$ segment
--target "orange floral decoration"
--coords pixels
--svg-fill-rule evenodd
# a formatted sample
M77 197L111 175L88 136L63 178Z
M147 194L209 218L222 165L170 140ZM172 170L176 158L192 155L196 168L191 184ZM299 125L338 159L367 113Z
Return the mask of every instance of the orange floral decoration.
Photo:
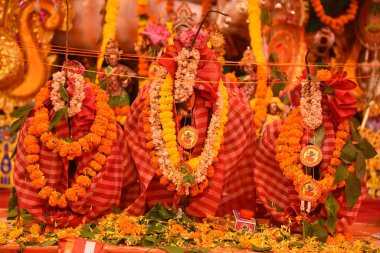
M267 68L264 53L262 34L260 0L249 0L248 3L249 32L251 41L251 47L253 51L258 64L257 73L257 88L255 94L255 101L256 99L254 110L254 121L257 131L259 131L263 124L266 118L267 112L267 107L268 103L267 96L268 91L267 84Z
M311 0L311 4L313 7L316 14L321 21L322 22L330 27L331 29L341 31L343 30L345 23L346 25L349 21L354 20L358 9L358 0L351 0L348 8L345 14L335 18L329 16L325 14L325 12L320 0Z
M167 0L166 3L166 11L168 15L168 18L170 18L170 16L174 9L174 0Z
M208 11L210 11L212 8L212 0L203 0L202 3L202 19L204 18Z
M285 177L293 182L297 191L299 191L300 184L313 178L309 175L305 174L302 163L300 161L300 154L302 147L300 143L304 132L301 113L299 108L296 108L286 119L284 123L281 127L279 136L276 142L276 159ZM340 182L337 186L333 185L335 177L336 169L342 162L341 159L341 151L348 139L350 132L348 122L347 120L338 125L338 130L336 133L335 146L332 159L331 159L327 170L324 174L323 179L319 180L315 180L320 187L322 192L321 197L322 198L326 197L330 191L331 191L344 186L345 181ZM350 171L354 169L353 164L346 168Z
M138 0L137 3L138 23L137 34L138 32L137 39L137 44L140 48L143 42L143 39L141 35L147 24L148 18L148 0ZM137 50L138 60L138 75L144 77L148 76L148 72L149 64L145 58L141 54L140 50Z
M86 193L86 189L91 185L91 178L95 177L103 168L110 153L113 142L116 138L116 121L113 111L108 104L108 96L105 91L99 88L95 85L91 84L95 97L95 118L88 134L75 141L70 142L49 131L49 113L48 109L44 107L43 103L49 96L49 86L43 87L37 95L34 110L35 112L24 141L27 153L26 159L28 164L26 168L31 180L31 185L34 189L39 190L38 196L42 199L47 199L50 206L64 208L67 206L67 201L75 202ZM97 152L93 156L87 167L83 168L80 174L76 179L74 184L63 193L57 191L51 187L46 185L47 181L39 162L39 154L41 149L41 145L64 158L72 160L88 152L93 148L97 148Z

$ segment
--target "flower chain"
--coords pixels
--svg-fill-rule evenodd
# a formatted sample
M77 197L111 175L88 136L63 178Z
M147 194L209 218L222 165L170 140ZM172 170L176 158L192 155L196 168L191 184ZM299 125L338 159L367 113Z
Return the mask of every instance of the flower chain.
M321 125L323 120L321 103L322 99L322 93L320 89L320 82L314 81L303 80L301 83L302 87L300 105L300 110L304 124L308 127L312 129L316 129Z

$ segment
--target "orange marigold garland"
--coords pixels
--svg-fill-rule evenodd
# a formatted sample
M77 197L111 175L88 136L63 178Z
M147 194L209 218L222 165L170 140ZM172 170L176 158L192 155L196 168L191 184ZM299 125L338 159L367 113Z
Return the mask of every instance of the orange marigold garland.
M256 91L255 96L256 101L254 109L254 121L257 131L261 128L266 117L268 101L267 100L267 72L265 64L266 63L264 53L262 37L260 1L258 0L249 0L248 3L249 25L249 30L251 42L251 47L253 51L258 64L257 73L257 87Z
M338 126L338 130L336 134L335 146L332 158L326 172L324 174L323 179L319 180L312 179L312 177L304 173L303 165L300 161L301 141L304 131L300 109L298 108L291 113L281 127L279 136L276 142L276 159L285 177L293 182L297 191L299 191L300 184L308 180L315 180L320 187L322 192L321 198L327 197L328 193L337 188L344 186L344 181L336 186L333 185L335 177L335 173L337 168L342 162L340 157L342 149L349 137L350 132L349 128L348 121L346 120Z
M316 14L322 22L330 27L334 30L342 31L344 27L344 25L348 23L349 21L354 20L357 12L358 6L358 0L351 0L349 6L349 7L345 14L335 18L329 16L325 14L325 12L320 0L311 0L311 4L313 7Z
M43 103L49 96L49 91L48 87L43 87L37 95L34 109L35 113L30 125L28 129L28 133L24 140L26 147L27 154L26 159L28 164L26 168L31 180L31 184L34 189L39 190L38 196L42 199L48 199L49 205L63 208L67 206L67 201L75 202L86 193L86 189L91 185L91 178L96 176L102 169L110 152L113 141L116 139L116 122L114 114L112 110L107 103L108 97L105 91L92 84L92 89L95 95L95 118L88 134L76 141L68 142L48 130L49 128L49 114L48 109L44 107ZM39 152L41 149L40 145L44 145L48 149L62 157L72 160L90 151L90 147L99 149L94 155L93 159L89 162L89 166L84 168L74 184L63 193L58 192L50 186L46 186L47 182L39 162Z

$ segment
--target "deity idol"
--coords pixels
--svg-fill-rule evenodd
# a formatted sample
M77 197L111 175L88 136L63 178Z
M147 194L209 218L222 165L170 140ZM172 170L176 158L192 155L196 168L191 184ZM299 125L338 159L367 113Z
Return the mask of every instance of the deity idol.
M89 221L119 205L123 178L123 162L122 157L125 150L122 135L122 130L116 122L113 111L108 104L108 96L105 91L93 84L83 77L85 69L78 61L65 62L63 70L53 74L53 79L46 84L36 96L34 107L20 131L14 169L14 180L20 208L25 209L38 220L50 226L60 227L75 226L85 221Z
M132 91L132 77L137 75L134 71L128 67L124 65L119 63L120 59L121 51L117 42L110 39L106 46L105 60L108 65L103 69L99 71L104 73L99 75L100 87L106 90L110 98L109 103L113 108L118 118L118 121L124 123L126 114L129 107L131 103L130 94Z
M221 71L221 67L213 51L206 46L210 36L202 29L196 37L196 28L183 30L174 40L174 45L167 46L165 52L158 62L159 68L157 78L143 88L131 108L125 127L125 137L128 142L129 156L126 160L127 167L126 173L138 171L138 179L141 189L136 201L126 210L128 214L141 215L157 202L182 209L192 216L198 216L231 214L233 209L254 209L255 201L252 170L255 145L255 131L252 127L253 114L248 102L237 87L228 83Z
M283 120L275 121L267 126L256 151L254 173L258 196L274 220L282 224L290 225L296 230L305 227L326 230L323 234L338 232L344 232L349 224L353 223L357 214L361 201L366 196L365 181L365 159L370 158L376 154L369 144L362 140L357 132L358 123L352 118L356 113L356 104L350 92L357 85L346 78L346 74L323 69L315 73L312 69L310 75L305 70L301 79L301 98L299 107L294 110Z

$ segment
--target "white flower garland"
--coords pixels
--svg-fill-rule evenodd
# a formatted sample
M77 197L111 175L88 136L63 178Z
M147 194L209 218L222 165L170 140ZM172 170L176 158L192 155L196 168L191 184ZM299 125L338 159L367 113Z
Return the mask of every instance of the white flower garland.
M84 77L80 74L68 72L67 74L69 79L74 79L74 93L69 102L68 115L69 117L73 117L81 111L82 105L85 95L84 89L85 85ZM65 107L66 103L62 98L60 92L60 84L64 85L66 81L65 72L61 71L53 74L53 80L51 84L52 89L50 93L50 97L54 110L57 111Z
M200 57L199 51L197 49L193 49L190 51L186 48L182 48L177 57L176 58L177 64L178 66L175 75L175 82L174 98L177 103L185 102L189 98L193 92L193 87L195 82L198 65Z
M160 97L160 91L167 74L165 67L160 67L158 78L151 83L149 92L150 96L150 114L149 119L151 126L152 137L152 142L156 151L157 156L159 157L158 162L163 175L176 185L178 191L184 185L186 195L189 195L189 190L192 185L189 183L183 183L183 173L177 170L178 162L171 159L168 151L165 145L163 130L159 115ZM206 178L208 166L211 166L214 159L219 153L215 150L219 150L222 140L222 136L219 131L224 131L224 126L227 122L228 104L228 97L227 90L221 82L218 91L217 108L211 118L210 124L207 131L207 135L203 151L199 157L192 158L188 161L186 161L194 170L192 175L195 179L195 183L202 183ZM173 86L171 86L171 92L173 92ZM171 125L174 121L169 122ZM176 153L179 154L178 149Z
M300 105L300 111L303 119L303 123L308 127L312 129L316 129L321 125L323 121L321 101L322 99L322 93L320 90L320 81L314 81L302 80L301 83L302 87Z

